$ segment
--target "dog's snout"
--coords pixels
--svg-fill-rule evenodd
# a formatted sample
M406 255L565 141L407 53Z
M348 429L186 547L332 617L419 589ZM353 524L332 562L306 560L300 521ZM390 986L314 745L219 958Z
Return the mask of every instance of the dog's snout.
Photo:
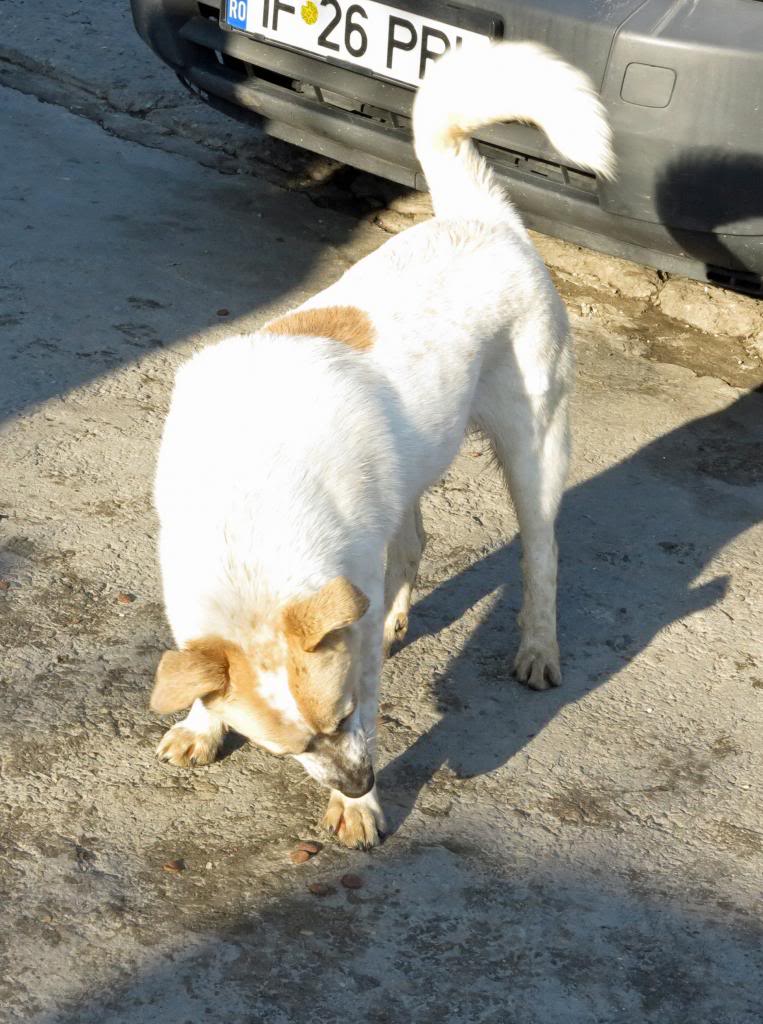
M360 730L353 733L339 732L328 735L317 735L313 737L304 753L296 756L310 774L324 785L341 793L350 799L358 799L366 795L375 786L375 777L364 734Z
M375 782L375 775L373 769L371 767L361 775L354 775L347 779L340 789L344 796L355 799L363 797L373 789Z

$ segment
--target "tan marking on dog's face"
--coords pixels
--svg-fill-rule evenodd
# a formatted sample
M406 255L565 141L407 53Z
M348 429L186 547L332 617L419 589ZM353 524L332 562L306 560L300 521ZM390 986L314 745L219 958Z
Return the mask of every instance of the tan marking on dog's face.
M323 308L308 309L287 314L266 325L263 330L270 333L286 335L319 337L340 342L359 351L367 351L372 348L375 337L374 327L368 314L356 307L350 306L332 306Z
M188 708L196 698L205 697L212 693L221 693L225 691L228 681L228 664L224 641L216 637L205 637L191 642L182 650L166 651L160 660L150 701L150 708L161 715Z
M330 734L336 731L341 721L351 708L355 678L353 657L355 645L349 637L331 637L319 651L306 652L298 641L291 639L289 643L288 670L289 688L302 715L316 734Z
M359 620L368 609L369 601L362 591L344 577L337 577L326 584L314 595L291 603L283 610L282 619L286 634L300 644L304 651L314 652L327 636Z
M161 661L150 706L160 712L185 708L198 696L227 725L274 754L293 754L317 780L352 797L363 795L373 783L373 771L355 699L360 665L360 636L349 627L366 613L369 603L363 592L341 576L326 585L315 594L287 605L275 621L253 625L250 635L240 645L213 636L192 641L184 650L166 652Z
M151 708L160 713L186 708L198 697L203 697L210 709L218 712L224 721L251 740L276 753L301 753L312 738L312 731L297 713L293 716L288 715L285 707L274 707L267 683L281 670L283 674L283 686L288 692L288 678L285 643L267 642L254 645L251 651L246 652L238 645L217 637L204 637L191 642L181 651L167 651L161 659L151 700Z
M278 687L278 676L282 675L281 688L288 691L288 677L284 647L272 641L255 643L246 653L239 646L232 652L230 666L230 689L224 699L222 711L224 718L234 725L237 720L245 736L275 753L298 753L304 750L313 732L297 713L291 714L283 702L276 700L272 691Z
M289 604L282 613L282 622L288 646L288 668L290 689L304 718L319 733L332 734L351 708L358 668L358 638L346 629L365 615L369 602L365 595L347 579L339 577L326 584L316 595Z

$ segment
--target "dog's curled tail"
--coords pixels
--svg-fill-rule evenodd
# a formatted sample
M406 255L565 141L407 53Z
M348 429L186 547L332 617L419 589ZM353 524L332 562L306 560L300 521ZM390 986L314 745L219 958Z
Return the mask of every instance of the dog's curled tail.
M505 192L469 137L476 129L495 123L512 121L531 122L543 130L558 152L575 164L612 179L615 165L608 122L602 105L588 77L539 44L505 42L471 50L452 50L439 60L429 72L416 97L413 110L414 144L431 192L436 214L448 217L464 217L493 220L513 210Z

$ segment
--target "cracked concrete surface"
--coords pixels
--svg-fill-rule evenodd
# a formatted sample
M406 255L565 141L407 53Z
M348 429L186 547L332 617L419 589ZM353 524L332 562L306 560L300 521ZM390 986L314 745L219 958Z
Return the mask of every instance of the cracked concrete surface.
M763 500L763 394L730 386L738 351L715 346L708 374L704 332L690 334L685 367L626 343L569 291L579 355L573 472L560 520L560 631L566 681L560 690L536 695L516 685L506 671L518 637L519 571L515 518L479 439L468 438L453 469L427 498L424 511L429 538L408 641L386 666L381 714L381 790L394 831L371 855L344 851L330 843L303 867L287 860L295 839L315 835L325 796L292 765L231 741L220 763L191 771L160 766L152 756L163 727L146 709L152 671L169 635L161 610L149 498L155 450L174 370L194 348L290 307L386 238L379 226L253 176L221 174L194 158L116 138L89 119L0 88L4 142L0 156L0 452L4 485L0 497L0 795L3 907L0 1020L47 1023L338 1020L560 1024L611 1022L754 1024L761 1016L760 874L763 857L760 793L763 604L760 595ZM641 276L612 264L598 300L642 330ZM363 888L347 892L337 881L348 870L363 876ZM335 891L322 899L307 892L311 881L325 881ZM179 857L187 869L171 874L162 865Z

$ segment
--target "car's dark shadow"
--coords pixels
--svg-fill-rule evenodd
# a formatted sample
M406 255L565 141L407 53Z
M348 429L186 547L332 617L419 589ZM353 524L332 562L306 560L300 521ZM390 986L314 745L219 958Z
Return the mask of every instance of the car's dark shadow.
M491 772L511 759L562 708L611 678L650 644L658 632L723 598L729 580L723 575L695 584L722 549L744 531L763 521L763 386L720 411L697 419L659 438L603 472L571 489L565 497L559 523L560 562L560 639L565 677L563 687L542 693L529 692L510 680L509 667L518 636L514 620L520 598L519 545L517 539L438 585L414 605L406 648L397 656L417 660L416 643L449 626L479 601L507 584L497 601L435 683L441 719L384 768L380 780L394 828L406 818L420 791L445 764L461 778Z
M667 166L657 182L656 201L660 218L686 253L705 264L708 280L753 291L761 287L760 271L747 265L742 247L745 243L760 246L760 239L763 235L763 157L759 154L728 154L716 148L698 147L685 153ZM732 252L721 237L724 233L737 234L735 224L752 219L758 221L757 241L751 236L739 236L736 240L740 245L739 252ZM724 269L738 274L737 280L720 272Z
M3 214L0 261L4 266L0 287L0 420L23 412L132 365L145 370L138 398L152 408L157 401L154 371L146 357L214 327L249 327L303 284L311 291L342 273L345 260L335 252L359 227L355 217L335 214L328 218L320 207L322 191L335 188L330 180L310 188L310 199L251 177L218 173L187 159L109 138L97 125L11 92L5 97L4 121L16 151L0 156L0 204ZM121 396L112 392L109 401L116 416Z

